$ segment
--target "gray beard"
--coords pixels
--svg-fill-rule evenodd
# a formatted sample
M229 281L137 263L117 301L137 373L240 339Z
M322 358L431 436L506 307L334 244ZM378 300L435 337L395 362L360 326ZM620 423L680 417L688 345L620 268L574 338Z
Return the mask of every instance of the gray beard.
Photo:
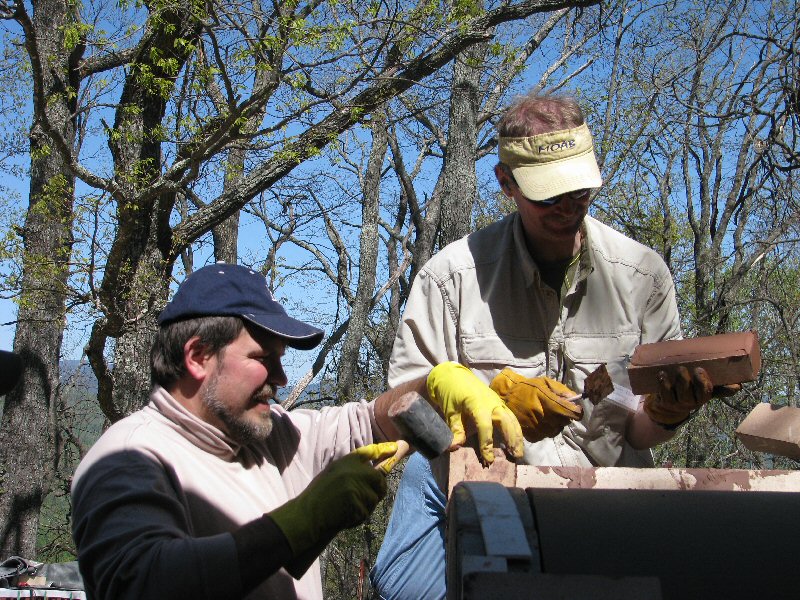
M271 413L268 419L261 421L254 421L246 419L242 414L232 411L230 407L222 403L217 396L217 385L218 377L216 372L202 394L201 399L205 406L222 421L230 437L239 444L246 445L266 441L272 431L273 423Z

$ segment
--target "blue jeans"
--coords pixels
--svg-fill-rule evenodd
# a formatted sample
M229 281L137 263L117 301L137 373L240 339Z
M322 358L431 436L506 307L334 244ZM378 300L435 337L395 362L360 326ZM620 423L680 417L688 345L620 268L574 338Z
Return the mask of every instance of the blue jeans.
M414 453L408 460L399 485L386 533L374 566L370 573L371 584L384 600L442 600L446 594L445 561L445 518L446 498L435 482L428 460L418 453Z

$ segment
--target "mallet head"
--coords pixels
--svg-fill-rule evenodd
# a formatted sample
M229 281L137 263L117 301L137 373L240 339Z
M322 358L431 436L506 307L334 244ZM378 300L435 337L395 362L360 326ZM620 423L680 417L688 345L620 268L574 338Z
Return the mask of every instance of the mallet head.
M388 409L388 415L403 438L427 458L432 459L447 451L452 442L452 432L442 418L431 405L418 392L406 392Z

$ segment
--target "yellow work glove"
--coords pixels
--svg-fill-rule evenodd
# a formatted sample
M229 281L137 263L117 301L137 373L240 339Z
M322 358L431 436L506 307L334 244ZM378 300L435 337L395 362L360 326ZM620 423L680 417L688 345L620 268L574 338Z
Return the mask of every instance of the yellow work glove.
M445 362L433 368L427 378L427 388L431 401L441 408L443 414L453 434L452 448L459 447L466 442L466 434L463 421L464 417L473 423L477 431L479 447L482 460L486 465L494 461L493 446L493 429L496 425L502 433L508 452L513 456L518 458L522 456L523 435L519 422L496 393L492 390L467 368L455 362Z
M692 414L714 397L726 397L734 394L741 389L741 385L737 384L718 386L714 386L705 370L701 367L694 368L691 372L684 366L679 366L674 377L670 377L666 371L659 371L659 391L645 396L644 403L644 410L653 421L667 429L674 429L689 419Z
M382 472L374 468L371 461L392 456L397 450L397 442L386 442L362 447L331 463L311 481L307 488L296 497L268 514L282 531L296 556L313 547L319 547L321 541L330 541L339 531L357 525L366 519L386 493L386 478Z
M528 441L533 442L556 435L572 420L579 420L582 416L582 407L566 398L575 397L577 394L561 383L546 377L526 378L507 367L493 379L490 386L506 403L508 407L518 419L525 437Z

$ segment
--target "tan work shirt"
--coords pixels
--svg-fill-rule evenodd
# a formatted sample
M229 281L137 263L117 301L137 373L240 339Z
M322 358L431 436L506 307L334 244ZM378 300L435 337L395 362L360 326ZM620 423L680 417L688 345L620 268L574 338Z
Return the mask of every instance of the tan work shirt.
M389 386L425 375L433 365L450 360L467 365L487 383L506 366L527 377L546 376L562 381L573 390L582 391L585 377L604 362L615 384L629 386L625 368L637 344L680 338L681 334L672 276L659 254L587 216L584 225L584 252L568 290L562 296L541 281L539 272L526 247L520 219L516 213L445 247L426 264L414 282L396 338L389 368ZM624 440L628 411L604 399L595 407L583 400L584 418L567 426L560 435L532 444L526 442L525 460L528 464L575 466L652 466L651 451L636 451Z

